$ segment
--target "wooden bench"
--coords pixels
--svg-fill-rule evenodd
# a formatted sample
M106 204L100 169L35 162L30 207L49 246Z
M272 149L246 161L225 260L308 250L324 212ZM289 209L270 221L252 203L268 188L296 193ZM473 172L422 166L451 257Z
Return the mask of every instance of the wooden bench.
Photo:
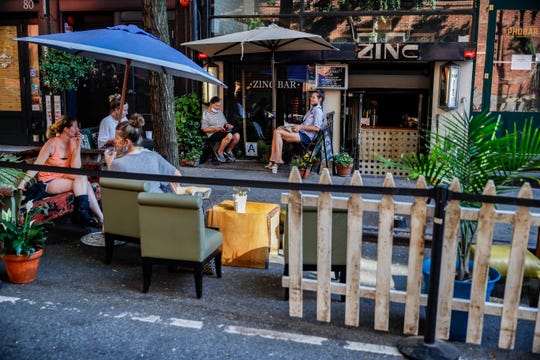
M39 200L34 201L31 209L44 208L48 209L47 215L41 212L37 214L33 217L33 220L39 223L43 223L55 220L69 214L73 213L74 209L74 196L73 192L66 192L58 194L52 195ZM16 189L1 187L0 190L0 208L5 209L10 208L11 197L16 196ZM94 182L92 184L97 199L101 200L101 189L98 183Z

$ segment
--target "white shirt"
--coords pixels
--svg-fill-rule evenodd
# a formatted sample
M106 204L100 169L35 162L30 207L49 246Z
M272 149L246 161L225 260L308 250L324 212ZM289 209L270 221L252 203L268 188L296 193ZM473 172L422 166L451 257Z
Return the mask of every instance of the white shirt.
M98 137L98 149L104 147L107 142L115 138L115 134L116 128L119 123L116 120L112 115L108 115L107 117L103 118L100 123ZM126 117L121 118L121 122L127 121Z

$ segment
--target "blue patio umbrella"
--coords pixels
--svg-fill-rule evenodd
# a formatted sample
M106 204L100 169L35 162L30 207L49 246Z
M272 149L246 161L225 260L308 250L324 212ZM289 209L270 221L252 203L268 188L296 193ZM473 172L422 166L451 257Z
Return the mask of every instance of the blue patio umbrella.
M174 76L212 83L225 87L225 85L179 51L158 39L158 38L134 25L119 25L101 29L16 38L14 40L33 43L61 50L79 56L126 65L121 102L124 103L129 68L132 66Z

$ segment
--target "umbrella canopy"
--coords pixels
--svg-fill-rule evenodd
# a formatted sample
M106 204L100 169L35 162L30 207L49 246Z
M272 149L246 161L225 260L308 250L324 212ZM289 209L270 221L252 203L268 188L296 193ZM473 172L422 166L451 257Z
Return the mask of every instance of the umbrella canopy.
M273 126L275 129L276 98L275 73L275 52L292 51L339 50L318 35L287 29L274 24L270 24L269 26L261 27L251 30L233 33L225 35L184 43L182 45L193 49L197 51L206 53L209 57L228 55L255 53L272 52L272 61L271 65L272 73L272 110L274 115L273 122Z
M200 81L213 83L225 87L225 85L187 57L182 53L163 42L153 35L134 25L119 25L102 29L16 38L14 40L34 43L58 49L79 56L126 65L122 95L122 103L124 102L128 71L131 65L156 72Z

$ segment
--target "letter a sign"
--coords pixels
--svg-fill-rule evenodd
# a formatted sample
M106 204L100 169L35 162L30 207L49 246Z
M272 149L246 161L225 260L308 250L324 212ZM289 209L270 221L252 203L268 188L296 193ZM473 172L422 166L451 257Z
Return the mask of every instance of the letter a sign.
M257 156L257 143L255 142L246 142L245 146L246 148L246 156Z

